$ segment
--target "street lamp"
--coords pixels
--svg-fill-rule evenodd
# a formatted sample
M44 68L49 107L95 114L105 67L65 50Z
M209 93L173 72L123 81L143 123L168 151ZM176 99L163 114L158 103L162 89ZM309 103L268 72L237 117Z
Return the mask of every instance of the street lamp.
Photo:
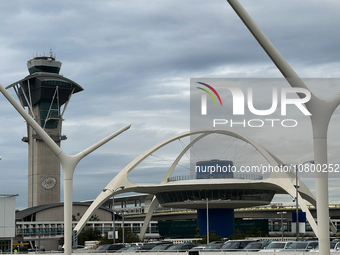
M125 230L124 215L124 210L122 210L122 242L124 245L125 241Z
M207 223L207 244L209 244L209 213L208 202L208 198L206 198L206 209Z
M109 189L105 189L101 190L104 192L109 191L112 193L112 207L113 215L112 219L113 223L113 244L115 244L115 221L114 206L114 195L115 195L114 193L120 189L122 190L126 187L123 186L121 186L119 187L114 190Z
M299 187L298 182L298 178L299 166L309 163L314 164L314 161L312 160L310 160L298 165L297 164L295 169L296 175L296 186L295 184L296 191L296 195L295 199L296 205L296 241L299 241L299 212L298 205L299 207L298 200L298 191Z
M283 214L286 214L288 212L277 212L277 214L281 214L281 224L282 238L282 242L283 240L284 231L283 224Z

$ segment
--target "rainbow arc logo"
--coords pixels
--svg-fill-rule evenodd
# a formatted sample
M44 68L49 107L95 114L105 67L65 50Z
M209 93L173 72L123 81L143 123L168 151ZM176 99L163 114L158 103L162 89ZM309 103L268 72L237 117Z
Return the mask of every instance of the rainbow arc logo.
M206 115L207 113L207 99L206 94L202 94L201 101L201 113L202 115ZM220 97L216 90L211 86L205 83L199 82L197 82L197 83L207 87L208 88L216 95L219 101L221 106L222 106L222 102ZM202 90L208 94L213 100L216 106L217 106L217 103L213 94L208 90L204 88L198 87L197 88L201 90Z

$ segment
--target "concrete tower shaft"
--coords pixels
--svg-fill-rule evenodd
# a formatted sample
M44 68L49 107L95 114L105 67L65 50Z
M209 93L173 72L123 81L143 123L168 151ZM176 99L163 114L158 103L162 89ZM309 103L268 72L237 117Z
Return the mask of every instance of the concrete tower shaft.
M55 203L60 203L60 163L58 158L54 155L50 149L41 139L32 128L31 126L27 125L27 136L21 140L28 143L28 207L31 207L44 204ZM58 121L54 128L45 127L45 129L54 140L59 147L60 145L60 141L66 139L66 137L61 135L61 121ZM40 107L37 105L33 107L33 112L37 122L44 122L42 116Z
M72 94L82 91L84 89L75 82L60 75L61 62L55 60L51 52L50 56L42 56L36 57L28 61L27 65L30 75L8 86L7 88L13 87L17 95L22 106L27 108L28 112L50 136L56 143L59 147L61 141L67 138L61 134L62 126L62 118ZM56 203L60 203L60 163L58 159L35 131L28 125L27 128L27 136L21 140L28 143L28 207L38 206L43 204Z

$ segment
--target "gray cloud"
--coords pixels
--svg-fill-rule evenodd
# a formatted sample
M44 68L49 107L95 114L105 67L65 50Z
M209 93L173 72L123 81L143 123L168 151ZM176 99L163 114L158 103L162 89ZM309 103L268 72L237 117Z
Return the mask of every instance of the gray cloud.
M171 136L189 129L189 79L193 77L281 77L281 75L230 7L226 1L209 1L197 0L164 2L160 1L103 1L99 2L83 1L26 1L17 0L3 3L0 10L1 23L0 34L0 82L5 86L28 75L25 64L35 54L48 54L51 47L63 64L61 73L79 83L86 90L73 96L65 115L63 131L69 138L61 146L69 153L76 153L128 123L132 123L131 129L88 157L76 170L74 200L92 199L113 176L132 159L153 145ZM259 1L241 0L242 4L282 54L301 77L340 77L339 51L340 37L338 33L340 3L334 1L280 0L276 1L264 0ZM19 140L26 135L26 124L2 96L0 100L0 142L2 159L0 169L6 172L6 178L1 178L1 193L21 193L16 206L21 208L26 206L27 188L27 145ZM266 133L251 132L247 134L286 161L308 160L312 156L311 141L311 130L307 130L303 135L290 132L271 136ZM336 110L329 131L329 160L336 163L338 151L339 110ZM330 97L338 92L338 83L324 89L315 84L313 88L317 96ZM297 143L306 148L306 154L298 156L298 149L291 146ZM98 181L89 187L88 182L96 171ZM163 168L154 167L149 171L154 175ZM339 201L332 190L331 201ZM281 141L279 147L269 136ZM144 176L137 171L136 180ZM17 185L11 185L13 179Z

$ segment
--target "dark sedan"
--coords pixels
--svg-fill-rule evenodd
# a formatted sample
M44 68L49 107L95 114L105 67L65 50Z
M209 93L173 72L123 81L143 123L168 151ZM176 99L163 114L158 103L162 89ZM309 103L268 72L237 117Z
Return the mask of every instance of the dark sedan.
M105 244L107 245L103 245L99 246L96 250L95 253L99 253L104 252L102 253L109 252L116 252L122 248L126 247L125 246L124 244Z
M189 250L192 249L192 248L197 246L198 245L191 243L187 243L189 244L178 244L170 246L166 251L165 249L165 252L170 251L168 252L173 251L178 251L182 252L182 251L184 252Z

